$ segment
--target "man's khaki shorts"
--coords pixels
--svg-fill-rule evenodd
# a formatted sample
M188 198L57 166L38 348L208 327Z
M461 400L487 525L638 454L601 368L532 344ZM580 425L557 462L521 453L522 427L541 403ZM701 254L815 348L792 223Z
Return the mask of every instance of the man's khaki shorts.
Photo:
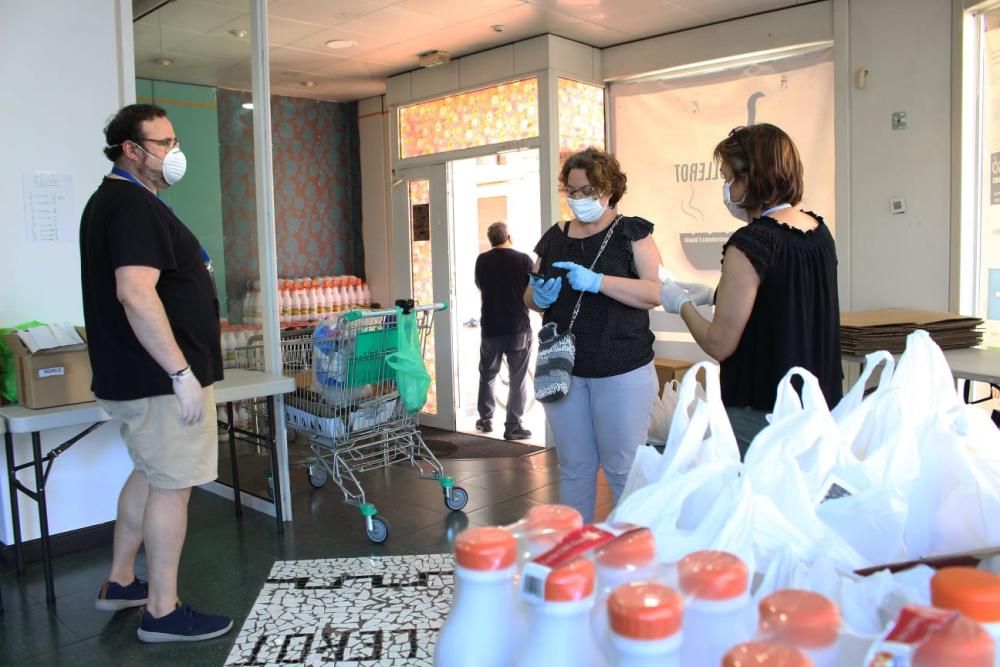
M218 470L218 438L214 389L210 386L203 389L204 403L204 416L198 424L188 426L182 423L178 400L173 394L126 401L111 401L98 399L99 404L109 413L113 420L121 422L121 435L133 461L135 469L145 473L151 486L162 489L182 489L207 483L216 479Z

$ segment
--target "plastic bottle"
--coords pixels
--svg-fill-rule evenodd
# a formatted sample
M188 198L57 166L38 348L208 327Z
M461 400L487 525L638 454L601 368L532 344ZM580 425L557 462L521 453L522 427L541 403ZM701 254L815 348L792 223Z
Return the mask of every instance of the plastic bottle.
M521 649L514 665L518 667L604 667L607 663L591 635L589 617L594 600L595 570L593 563L586 558L578 558L549 572L544 585L544 601L530 606L530 619Z
M340 313L344 309L343 296L341 292L337 288L337 283L336 279L330 279L331 313L335 315Z
M951 567L941 569L932 577L930 585L932 605L942 609L953 609L959 611L965 616L981 625L992 637L994 644L994 667L1000 667L1000 576L984 570L966 567Z
M773 640L799 648L810 658L816 667L835 667L842 663L838 659L838 641L841 624L840 614L835 604L821 594L809 590L786 589L777 591L761 599L758 606L759 615L758 638L765 640Z
M977 623L956 611L907 604L901 610L895 622L870 648L863 663L864 667L884 667L888 665L905 665L911 667L992 667L994 663L994 642L988 632Z
M583 526L582 515L575 509L566 505L554 504L546 504L533 507L525 514L523 535L519 556L519 565L546 552L557 544L567 533Z
M314 279L307 279L309 287L308 292L308 302L309 300L307 320L314 322L319 319L322 311L322 299L319 288L318 282Z
M371 293L367 282L362 282L362 305L365 307L371 307Z
M349 305L348 295L344 287L344 282L341 278L335 281L335 290L337 294L337 298L340 311L349 310Z
M459 534L455 542L455 572L456 588L453 606L438 636L434 658L435 667L464 667L468 665L480 665L484 667L508 667L512 662L521 632L510 591L516 566L516 539L509 531L491 527L472 527Z
M791 646L775 642L763 641L752 641L736 645L726 653L722 661L722 667L812 667L812 661L799 650Z
M607 611L610 624L611 662L612 667L680 667L680 647L682 643L682 599L674 590L660 584L645 582L633 582L617 587L607 600Z
M324 305L322 317L324 319L328 318L334 311L334 300L332 290L332 280L328 278L324 278L322 284L323 299Z
M746 566L740 558L730 553L718 551L700 551L689 554L678 563L678 573L680 588L685 597L684 641L681 651L683 667L701 667L718 664L731 646L751 640L753 633L753 617L748 588L749 574Z
M307 311L307 307L304 296L301 281L294 281L292 295L292 323L301 323L305 318L305 314Z
M655 539L650 529L642 528L622 534L596 551L595 558L597 580L594 607L591 620L594 637L606 655L610 658L608 610L608 599L614 590L626 583L646 579L650 574L655 561L656 551Z
M363 303L363 294L360 286L362 281L357 277L352 277L351 280L352 308L357 308L361 307Z
M291 311L292 307L291 298L290 281L286 280L278 280L279 288L278 302L279 310L279 322L282 327L287 326L291 320Z
M248 309L249 316L244 318L246 323L255 324L262 322L262 315L260 303L260 284L259 280L252 280L248 291L249 301L249 311Z

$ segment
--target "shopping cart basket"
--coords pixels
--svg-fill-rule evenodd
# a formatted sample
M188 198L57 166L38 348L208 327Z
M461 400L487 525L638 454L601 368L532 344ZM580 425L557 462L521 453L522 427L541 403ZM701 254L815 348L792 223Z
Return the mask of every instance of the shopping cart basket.
M350 311L316 326L308 351L303 348L301 339L288 344L289 349L283 351L285 375L296 375L297 390L285 397L286 424L293 429L306 433L314 456L308 468L310 485L320 489L330 478L341 488L345 502L359 507L370 540L379 544L387 539L390 527L388 522L367 499L358 474L387 467L405 461L418 470L420 478L438 481L443 493L444 505L454 511L460 510L468 503L468 493L444 473L443 467L424 442L418 429L417 415L406 413L396 385L394 371L386 364L386 357L397 350L397 313L413 313L416 318L420 348L424 351L435 312L446 309L446 304L415 306L410 302L398 302L402 310Z

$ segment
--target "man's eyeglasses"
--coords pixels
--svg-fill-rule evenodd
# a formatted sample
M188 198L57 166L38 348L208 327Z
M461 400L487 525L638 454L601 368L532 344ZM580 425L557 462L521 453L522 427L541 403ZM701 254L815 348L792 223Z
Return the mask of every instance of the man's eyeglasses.
M180 139L176 137L171 137L169 138L160 139L146 138L140 138L139 141L144 142L150 142L169 150L180 146Z
M596 197L598 194L598 190L590 185L577 188L561 187L559 191L569 198L577 200L582 199Z

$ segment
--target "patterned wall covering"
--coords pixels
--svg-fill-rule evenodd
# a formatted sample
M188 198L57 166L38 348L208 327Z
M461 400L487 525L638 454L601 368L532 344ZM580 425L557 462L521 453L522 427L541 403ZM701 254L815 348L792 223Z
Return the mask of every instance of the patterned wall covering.
M530 78L399 108L400 158L407 158L534 137L539 135L538 108L538 79Z
M605 149L605 88L560 77L557 84L558 94L559 154L561 163L573 153L591 146ZM573 217L564 196L560 203L560 219L567 220Z
M272 128L277 264L278 275L289 278L322 275L363 275L364 267L361 220L361 195L359 141L356 103L341 104L272 95ZM227 266L227 290L232 300L242 298L248 281L258 278L257 242L255 208L252 112L240 106L251 98L249 93L218 89L218 100L223 220Z
M430 239L423 241L411 240L411 250L413 297L416 302L422 304L434 303L432 260L432 245ZM424 353L424 362L432 380L425 405L422 411L429 414L436 414L436 361L434 340L429 340ZM411 227L413 223L414 207L430 206L430 182L426 180L411 180L408 184L408 197L411 214ZM415 236L411 228L411 239Z

